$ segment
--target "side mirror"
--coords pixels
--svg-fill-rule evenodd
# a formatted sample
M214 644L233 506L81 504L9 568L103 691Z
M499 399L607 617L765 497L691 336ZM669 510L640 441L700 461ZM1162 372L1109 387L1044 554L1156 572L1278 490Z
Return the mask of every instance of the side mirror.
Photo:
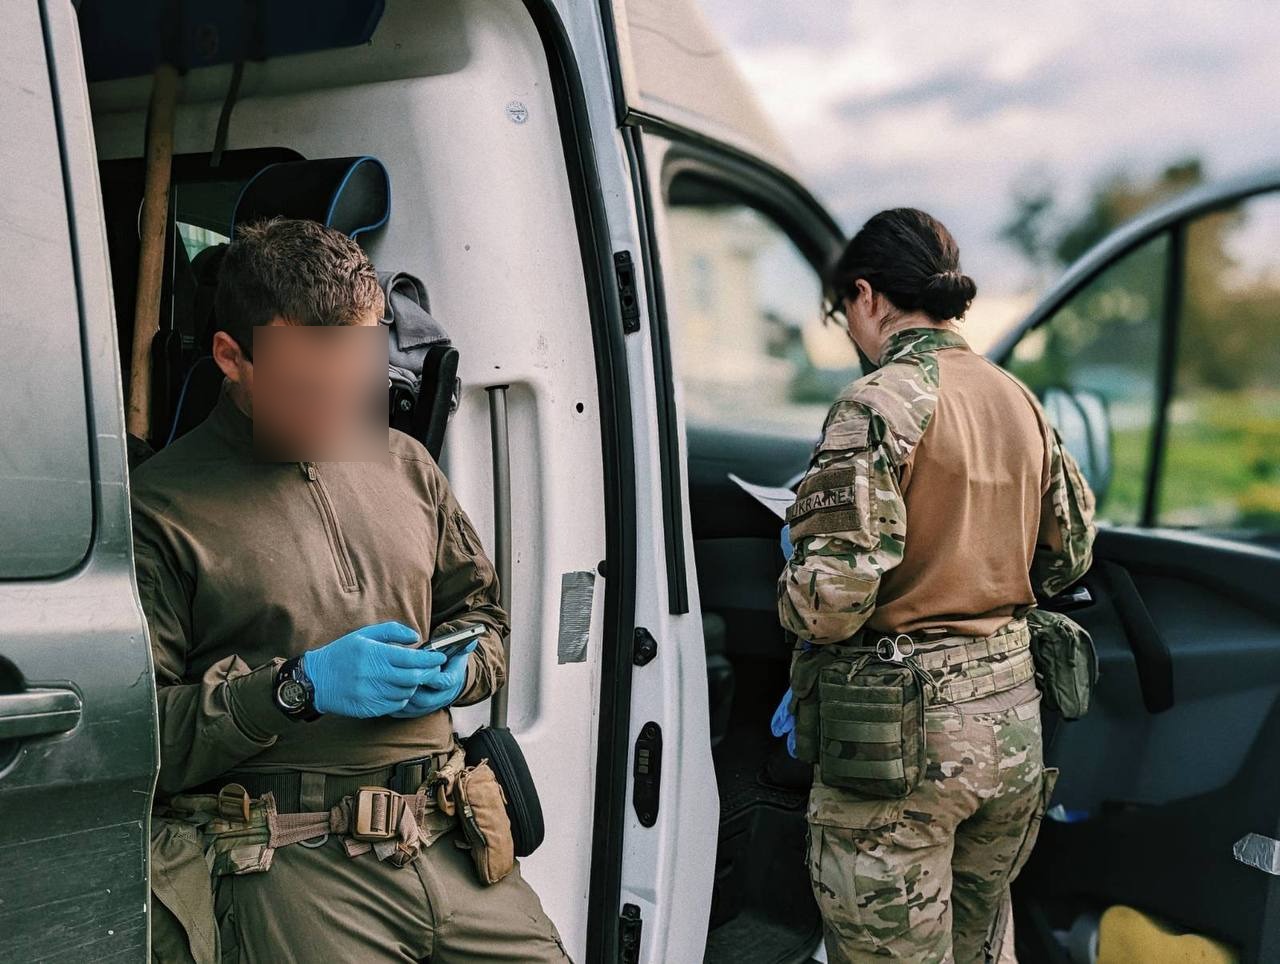
M1043 398L1043 405L1050 421L1059 433L1067 449L1077 461L1086 480L1101 505L1110 484L1113 470L1112 455L1112 430L1106 399L1099 393L1088 390L1070 390L1056 387L1047 389Z

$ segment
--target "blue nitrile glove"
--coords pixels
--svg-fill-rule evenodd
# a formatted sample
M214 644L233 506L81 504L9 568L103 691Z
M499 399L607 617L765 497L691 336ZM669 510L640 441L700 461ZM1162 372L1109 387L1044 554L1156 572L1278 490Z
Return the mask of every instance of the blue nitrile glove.
M416 631L398 622L387 622L361 628L303 655L303 667L315 689L315 705L318 712L357 718L367 718L383 716L403 709L423 681L437 674L444 661L443 654L409 647L421 641Z
M790 538L790 531L789 522L782 527L780 534L780 546L785 559L789 561L794 553L794 547Z
M459 697L466 680L467 668L470 655L476 648L478 641L473 641L463 650L448 660L435 674L424 679L422 683L403 708L389 715L399 718L414 718L430 714L451 705Z
M789 687L773 715L771 722L771 732L776 737L785 737L788 752L793 758L797 758L796 749L796 736L795 732L796 720L791 708L793 690ZM801 641L802 651L807 652L814 648L813 644L808 641ZM786 531L784 527L784 538Z
M790 706L793 695L792 689L788 688L774 714L771 723L771 732L776 737L785 737L787 750L790 756L796 759L796 736L795 732L796 720Z

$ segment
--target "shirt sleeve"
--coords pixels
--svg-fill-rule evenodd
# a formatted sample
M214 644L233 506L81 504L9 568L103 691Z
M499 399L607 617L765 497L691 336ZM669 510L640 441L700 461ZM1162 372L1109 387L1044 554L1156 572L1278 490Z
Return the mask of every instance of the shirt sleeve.
M432 579L432 635L480 624L488 630L470 656L463 690L454 705L467 705L479 702L493 694L506 682L507 670L502 641L509 630L508 618L499 601L499 583L494 566L484 552L478 534L440 474L443 493L437 508L439 533L435 568Z
M1040 523L1031 571L1033 588L1042 598L1058 594L1085 574L1092 563L1092 548L1096 533L1094 522L1095 499L1076 462L1062 443L1057 431L1053 429L1050 442L1049 481L1042 501Z
M840 402L833 408L809 468L798 489L797 498L787 515L794 552L778 583L778 607L781 625L801 639L818 644L839 643L855 635L872 616L882 576L901 562L906 530L906 516L897 464L887 440L887 428L878 414L856 402Z
M190 637L191 583L176 558L176 552L152 517L134 505L134 547L138 589L149 631L157 689L161 759L157 790L166 797L212 780L270 746L291 722L274 706L274 674L281 659L253 669L237 656L226 657L208 668L197 682L185 681Z

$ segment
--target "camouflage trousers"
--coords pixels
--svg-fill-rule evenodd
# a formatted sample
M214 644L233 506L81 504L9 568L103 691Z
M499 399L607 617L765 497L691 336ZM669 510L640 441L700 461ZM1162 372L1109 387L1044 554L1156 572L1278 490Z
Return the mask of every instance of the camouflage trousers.
M929 706L926 716L928 767L922 782L903 800L867 799L823 784L817 773L810 801L808 863L812 886L823 917L829 961L854 962L889 957L920 962L1014 961L1008 886L1031 852L1057 773L1043 766L1039 697L1034 684L968 704Z

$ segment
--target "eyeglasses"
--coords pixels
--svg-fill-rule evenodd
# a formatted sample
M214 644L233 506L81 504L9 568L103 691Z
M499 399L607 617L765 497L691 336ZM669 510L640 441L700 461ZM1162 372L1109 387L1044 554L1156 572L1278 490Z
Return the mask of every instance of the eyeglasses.
M847 327L847 317L843 299L824 298L822 306L823 310L822 319L823 324L833 323L842 328Z

